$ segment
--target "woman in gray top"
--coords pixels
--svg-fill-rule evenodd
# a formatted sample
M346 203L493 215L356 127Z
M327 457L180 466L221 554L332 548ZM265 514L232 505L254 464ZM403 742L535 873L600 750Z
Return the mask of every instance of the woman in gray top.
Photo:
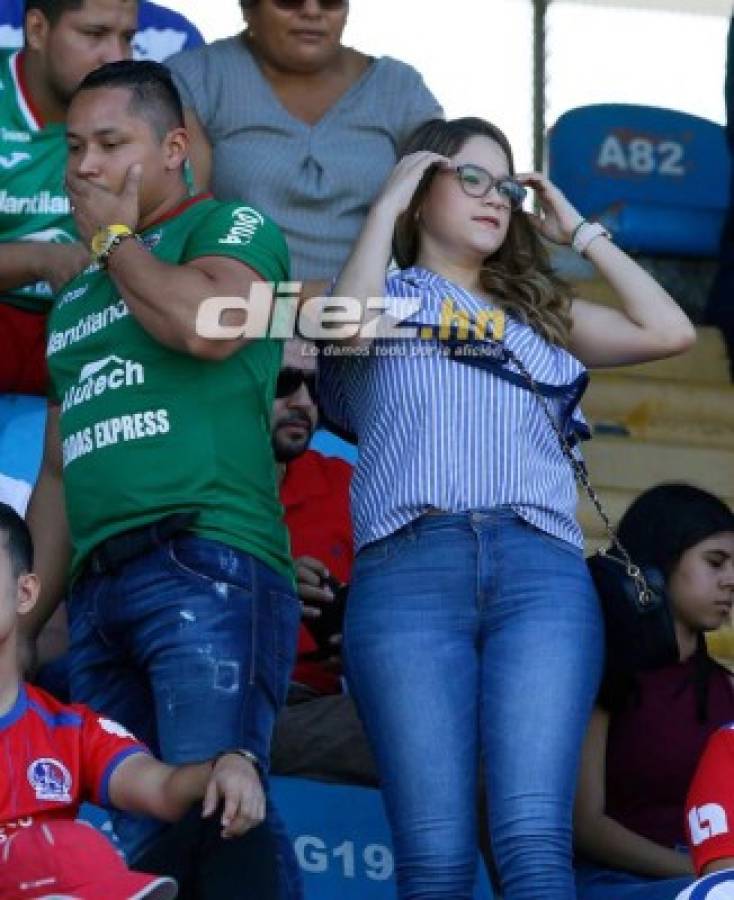
M321 282L306 289L313 294L338 273L355 241L372 202L397 159L397 148L419 123L443 114L439 105L414 68L388 57L374 59L340 43L349 8L346 0L240 0L247 26L243 33L176 56L167 61L182 95L193 140L192 160L198 187L209 187L219 200L243 199L274 217L289 239L293 280Z

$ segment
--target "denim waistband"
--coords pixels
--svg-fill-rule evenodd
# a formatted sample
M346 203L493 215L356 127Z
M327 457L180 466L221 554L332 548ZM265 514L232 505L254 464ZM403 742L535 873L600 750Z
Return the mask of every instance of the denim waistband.
M478 525L496 523L524 522L524 518L509 505L505 505L494 508L449 512L436 509L432 509L401 528L393 534L419 532L452 525L458 527L466 526L468 528Z

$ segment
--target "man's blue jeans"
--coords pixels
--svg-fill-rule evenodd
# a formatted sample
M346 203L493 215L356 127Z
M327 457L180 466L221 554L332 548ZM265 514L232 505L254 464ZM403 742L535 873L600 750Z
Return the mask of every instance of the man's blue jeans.
M246 747L257 755L263 771L267 773L271 735L277 711L284 702L295 653L300 608L291 583L256 558L218 542L185 533L128 562L113 574L85 575L74 583L69 601L71 688L73 701L83 702L121 722L166 762L176 764L205 760L228 748ZM270 802L267 820L278 836L282 898L300 897L300 875L293 850ZM114 825L129 859L139 856L157 832L157 822L119 815Z
M377 759L396 855L400 900L471 899L477 853L476 800L479 755L483 758L487 782L490 833L505 900L569 900L575 896L572 866L572 808L581 744L596 693L603 660L603 626L596 595L580 550L527 524L508 508L482 512L426 516L357 554L345 622L345 652L348 677Z

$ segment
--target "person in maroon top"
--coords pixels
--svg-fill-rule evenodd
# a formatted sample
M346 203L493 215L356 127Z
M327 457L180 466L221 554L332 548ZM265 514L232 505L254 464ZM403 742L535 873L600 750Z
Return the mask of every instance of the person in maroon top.
M704 635L730 620L734 595L734 514L719 498L688 484L662 484L645 492L633 502L618 526L618 537L638 565L655 567L663 573L680 649L680 662L626 679L607 675L585 739L575 807L575 841L583 861L577 868L577 895L580 900L669 900L693 882L694 867L686 848L684 821L686 792L709 736L723 724L734 719L734 691L730 674L708 655Z
M271 425L273 446L280 480L280 498L284 508L284 520L289 531L303 613L299 636L298 655L286 706L276 722L270 761L274 773L313 777L322 780L369 784L377 784L375 765L352 699L343 692L340 652L341 618L354 555L349 493L352 467L341 458L325 456L308 448L319 418L315 399L316 347L295 339L285 345L284 361L277 385Z

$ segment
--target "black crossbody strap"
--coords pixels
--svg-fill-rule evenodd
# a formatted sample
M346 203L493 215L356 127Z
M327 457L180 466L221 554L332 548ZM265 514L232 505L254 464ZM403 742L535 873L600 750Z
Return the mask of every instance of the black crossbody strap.
M603 523L612 548L619 554L630 578L634 580L640 601L643 605L652 602L652 596L644 576L618 538L598 495L591 484L586 466L583 461L574 455L571 444L556 421L549 406L547 397L521 359L513 351L497 342L461 341L457 339L443 340L435 334L438 340L450 347L468 344L490 343L495 347L501 348L501 356L505 362L510 362L516 368L523 387L534 395L559 442L563 454L569 463L576 479L586 493ZM459 354L455 350L449 354L453 360L460 363L494 371L500 357L499 351L495 354L475 355L464 352ZM436 326L418 326L428 329ZM588 375L584 374L584 377L588 383ZM608 551L600 550L605 556ZM503 377L514 373L504 373Z

